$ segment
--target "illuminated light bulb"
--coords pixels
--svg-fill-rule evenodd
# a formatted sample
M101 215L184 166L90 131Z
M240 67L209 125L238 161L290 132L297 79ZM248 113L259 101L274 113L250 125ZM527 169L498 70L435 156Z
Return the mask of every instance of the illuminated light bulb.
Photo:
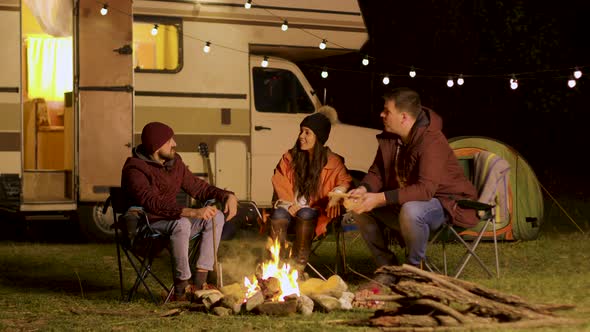
M322 50L326 48L326 46L327 40L325 39L324 38L320 44L319 43L319 48L322 49Z
M582 75L582 71L578 68L576 67L574 72L573 74L575 79L579 79Z
M154 37L155 36L158 34L158 26L159 28L158 24L154 24L154 26L151 31L151 33Z
M412 66L410 71L409 74L410 77L413 78L416 76L416 72L414 67Z
M452 78L449 78L447 82L447 85L449 88L454 86L454 82Z
M368 55L365 55L363 59L362 58L362 63L365 67L366 66L369 64L369 60Z
M210 46L211 44L208 40L205 44L204 48L203 46L203 50L205 53L209 53L210 51Z
M267 67L268 65L268 57L266 56L264 56L263 60L261 62L261 66L263 67Z
M328 72L326 67L324 67L321 73L321 77L323 78L327 78L328 76Z
M247 0L244 5L244 6L246 9L250 9L251 7L251 0Z
M461 86L464 84L464 80L462 74L460 74L458 80L457 78L457 83L460 87Z
M576 85L576 79L575 81L574 77L570 77L568 81L568 83L567 83L570 88L574 88Z
M283 24L281 26L281 30L283 31L287 31L288 29L288 21L286 20L284 20Z
M108 11L108 5L106 4L104 4L102 8L100 10L100 14L103 16L107 15Z
M390 80L388 76L384 76L383 80L382 81L384 85L388 85L390 82Z
M515 75L513 74L511 79L510 80L510 85L511 89L516 90L518 87L518 80L517 80Z

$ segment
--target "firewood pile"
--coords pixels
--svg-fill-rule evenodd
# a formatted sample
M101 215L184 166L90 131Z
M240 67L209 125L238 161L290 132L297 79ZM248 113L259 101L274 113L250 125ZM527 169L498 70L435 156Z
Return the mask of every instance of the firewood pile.
M354 321L347 324L378 327L388 331L427 331L472 330L480 328L524 328L570 324L579 324L580 322L555 316L553 312L562 309L570 309L574 306L558 305L532 304L515 295L510 295L469 282L421 270L410 265L382 267L375 272L385 274L392 281L385 286L391 289L391 293L386 295L380 294L364 299L368 301L379 301L388 305L374 312L373 316L366 320Z

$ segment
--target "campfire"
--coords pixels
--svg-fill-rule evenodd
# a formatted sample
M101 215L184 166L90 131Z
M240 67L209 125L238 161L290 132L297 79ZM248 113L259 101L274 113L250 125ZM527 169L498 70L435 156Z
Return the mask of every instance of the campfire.
M284 315L293 313L310 314L314 311L320 311L327 312L340 309L351 309L354 294L348 291L348 286L339 276L334 275L327 279L311 278L304 281L299 279L299 272L286 261L281 259L281 244L276 240L269 240L267 248L270 253L270 259L260 264L253 275L244 277L243 283L235 283L216 289L200 290L188 294L191 301L191 310L212 312L218 315L224 315L248 312L259 314L276 315Z
M245 302L261 290L266 300L273 302L284 302L286 297L300 297L300 292L298 282L298 271L294 269L287 263L280 261L280 252L281 246L278 239L272 241L269 249L271 254L271 260L262 264L261 269L261 274L258 279L255 275L252 282L248 277L244 277L244 285L247 289L244 301Z

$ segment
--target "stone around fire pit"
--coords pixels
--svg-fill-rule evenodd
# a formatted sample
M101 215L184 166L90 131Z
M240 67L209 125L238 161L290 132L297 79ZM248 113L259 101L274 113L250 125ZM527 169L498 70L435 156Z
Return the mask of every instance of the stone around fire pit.
M282 316L292 314L296 312L297 308L297 298L290 298L282 302L265 302L257 306L253 311L253 312L261 314L270 315Z

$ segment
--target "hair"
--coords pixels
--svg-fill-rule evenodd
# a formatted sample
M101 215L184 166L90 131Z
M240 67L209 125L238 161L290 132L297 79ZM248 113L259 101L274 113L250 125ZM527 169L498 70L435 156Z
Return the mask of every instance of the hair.
M295 182L294 183L294 189L298 194L303 196L307 199L315 198L319 198L320 180L320 175L323 168L327 162L328 149L318 142L317 139L311 151L305 151L300 149L299 140L297 140L294 147L289 151L292 157Z
M410 88L404 87L400 87L391 89L384 93L383 98L385 102L392 101L395 103L396 108L402 111L409 113L412 117L417 118L420 113L422 109L420 98L418 93Z

